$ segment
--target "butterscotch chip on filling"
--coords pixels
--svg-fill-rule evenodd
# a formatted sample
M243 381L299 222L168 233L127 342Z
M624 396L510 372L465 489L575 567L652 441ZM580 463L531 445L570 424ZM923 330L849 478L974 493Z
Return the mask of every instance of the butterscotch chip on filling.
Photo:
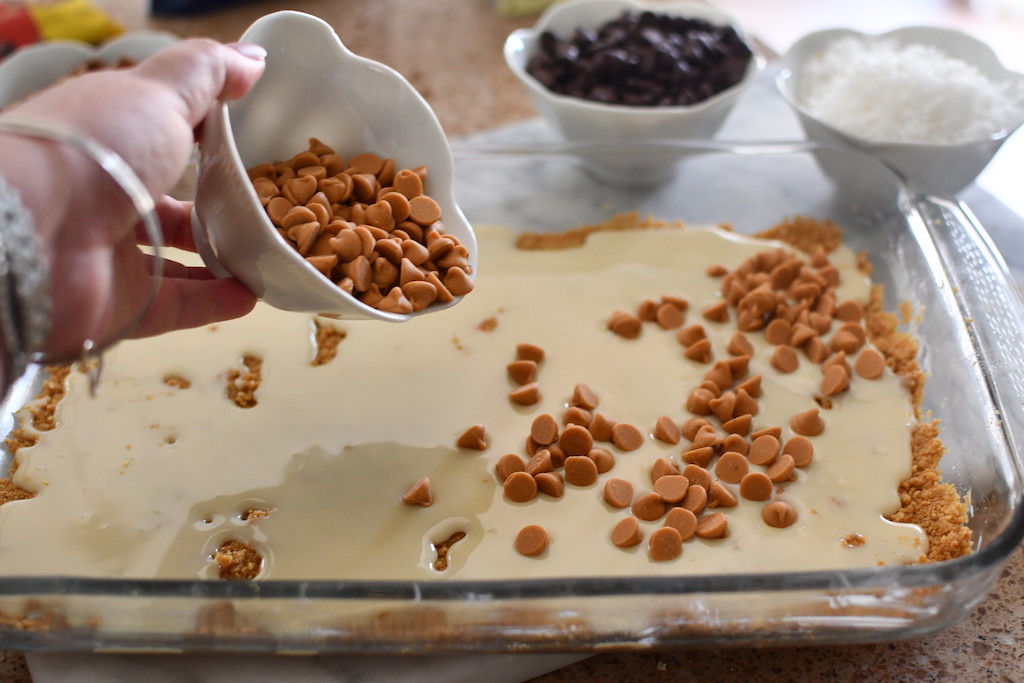
M739 502L737 496L726 486L718 481L713 481L708 490L707 508L728 507L735 507Z
M652 560L657 561L668 561L678 558L682 553L682 547L683 539L679 532L675 528L663 526L652 533L649 539L649 555Z
M687 488L687 492L679 504L682 508L689 510L695 514L700 514L706 507L708 500L708 495L707 490L704 486L697 484L692 484Z
M635 339L640 336L642 329L642 322L638 316L622 311L615 311L609 319L607 325L608 329L617 335L627 339Z
M739 483L748 472L749 468L747 458L738 453L732 452L722 453L715 466L715 473L720 480L730 483Z
M797 414L792 419L790 425L794 432L803 436L817 436L823 432L825 427L824 420L820 417L818 408L812 408Z
M542 472L534 476L537 485L538 491L554 498L561 498L564 493L564 479L562 474L558 472Z
M649 492L638 497L634 500L630 508L633 515L638 518L645 521L653 521L659 519L665 515L667 508L666 504L658 493L654 492Z
M613 507L622 509L630 506L633 499L633 486L629 481L618 478L607 479L603 492L603 500Z
M458 448L477 450L484 451L487 447L487 438L485 429L483 425L477 424L469 428L457 439L456 444Z
M634 517L626 517L617 522L613 529L611 535L611 540L614 545L621 548L626 548L638 545L643 539L643 534L638 522Z
M778 439L774 436L767 434L754 438L751 444L747 456L750 462L755 465L767 466L772 464L776 459L780 451L780 445Z
M516 472L520 472L525 471L525 465L521 457L513 453L502 455L495 467L495 471L498 481L503 483L510 475Z
M754 501L763 501L768 499L771 495L773 491L773 483L769 477L764 472L749 472L740 480L740 494L744 499Z
M692 538L696 533L698 522L697 516L691 511L685 508L679 507L675 507L668 511L662 526L671 527L677 530L684 542Z
M605 414L600 412L594 413L590 423L587 427L595 441L608 442L612 442L613 431L616 421L612 419Z
M531 382L515 389L509 392L509 397L512 402L524 406L529 406L534 405L540 401L540 394L539 385L535 382Z
M503 486L504 494L507 499L513 502L524 503L534 499L538 491L538 487L534 477L525 471L514 472L505 479Z
M854 366L855 372L861 377L868 379L875 379L881 376L884 371L886 365L884 357L877 351L873 349L864 349L858 356Z
M686 477L691 485L695 485L706 489L710 488L712 480L710 474L704 467L692 464L685 466L681 474Z
M599 474L605 473L614 468L615 462L615 457L613 453L605 448L596 447L589 450L588 457L593 460L597 468Z
M814 448L811 441L802 436L794 436L787 440L782 451L785 454L792 456L795 466L800 467L805 467L810 464L813 458Z
M790 504L783 501L773 501L765 506L762 511L762 517L767 525L777 528L785 528L790 526L796 522L797 518L797 514L794 508Z
M509 378L515 383L519 385L525 385L534 381L537 373L537 362L529 360L517 360L508 364L506 369Z
M560 430L557 420L551 415L546 413L538 416L534 419L531 425L530 437L538 444L546 446L556 442L559 436Z
M653 462L650 472L650 477L653 485L657 480L664 476L680 474L677 466L669 460L665 458L658 458Z
M558 438L558 444L567 456L583 456L588 454L593 447L594 442L594 438L590 431L585 427L578 425L568 425L561 433Z
M550 542L548 532L542 527L538 525L528 525L520 530L517 535L515 541L515 549L521 554L527 556L536 556L541 554L548 546Z
M539 364L545 359L545 352L543 348L534 344L526 343L521 343L516 345L516 360L528 360Z
M626 423L616 423L612 429L612 441L615 446L624 451L633 451L638 449L643 445L644 439L643 435L639 429L633 425Z
M433 498L430 479L424 476L406 490L402 496L402 501L408 505L414 505L424 507L430 507L433 502Z
M592 485L598 480L598 471L596 463L589 457L585 455L574 455L566 458L564 464L564 475L567 482L572 485L584 487Z
M702 538L709 539L725 538L728 534L728 520L725 514L721 513L713 513L702 517L698 522L696 530L696 535Z
M654 438L665 443L673 445L679 443L681 436L681 431L679 425L669 417L662 416L657 419L653 433Z
M663 501L667 503L677 503L683 500L688 490L690 484L688 479L681 475L667 475L659 478L654 484L654 492L658 494Z

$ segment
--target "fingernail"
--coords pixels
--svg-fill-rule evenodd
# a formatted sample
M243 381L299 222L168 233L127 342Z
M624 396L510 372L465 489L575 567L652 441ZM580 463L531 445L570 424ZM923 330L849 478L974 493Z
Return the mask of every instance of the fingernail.
M226 45L247 58L259 61L264 61L267 55L266 49L259 45L248 43L233 43Z

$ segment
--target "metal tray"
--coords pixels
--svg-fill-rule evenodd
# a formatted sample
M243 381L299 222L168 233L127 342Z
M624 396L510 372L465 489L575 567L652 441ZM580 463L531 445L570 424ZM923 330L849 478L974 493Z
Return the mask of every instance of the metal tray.
M518 143L523 131L514 128L461 142L455 148L458 199L471 222L502 224L525 230L562 230L628 211L696 223L729 223L740 232L756 232L795 214L837 221L853 249L866 251L892 310L905 301L925 314L907 324L921 342L920 360L927 377L924 411L939 420L947 452L941 464L945 476L968 501L975 552L945 563L832 571L661 577L574 578L422 583L371 581L245 582L119 580L26 577L0 578L0 611L27 605L36 627L0 620L0 636L8 648L46 650L338 652L545 652L690 645L823 644L869 642L917 636L947 627L969 613L995 583L1002 565L1024 536L1022 440L1024 436L1024 362L1019 350L1024 334L1024 307L986 233L964 205L940 198L910 195L886 168L855 154L809 144L664 143L629 148ZM632 161L675 159L676 173L668 183L654 187L631 187L594 180L593 165L627 157ZM30 378L13 395L7 414L32 392Z

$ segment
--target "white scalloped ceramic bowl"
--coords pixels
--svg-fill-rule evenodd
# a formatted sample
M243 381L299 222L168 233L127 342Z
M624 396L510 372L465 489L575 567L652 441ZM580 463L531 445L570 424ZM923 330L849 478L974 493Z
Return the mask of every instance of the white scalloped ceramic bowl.
M17 50L0 62L0 107L6 107L32 93L47 87L74 72L80 66L92 60L97 60L105 64L115 64L125 58L139 61L180 40L171 34L160 32L139 31L123 34L97 47L79 41L52 41L25 46Z
M809 139L856 150L871 155L896 171L913 190L938 195L953 195L971 183L988 164L1002 145L1024 121L1024 106L1014 124L981 138L961 143L939 144L912 142L877 142L843 131L812 114L805 105L802 92L803 76L806 65L837 39L851 36L863 39L890 39L900 46L919 44L934 46L948 56L965 61L995 82L1012 81L1017 92L1024 92L1024 75L1006 69L989 46L969 35L956 30L937 27L912 26L880 34L867 34L847 29L831 29L811 33L794 43L784 56L775 82L783 97L796 113Z
M724 122L739 96L765 67L765 60L749 39L735 18L708 5L693 2L647 3L637 0L564 0L549 7L532 27L517 30L510 34L504 45L504 57L510 69L527 87L540 114L569 142L612 144L647 144L665 140L704 139L711 138ZM577 28L597 28L627 11L646 11L664 15L698 18L716 25L731 25L752 50L753 56L741 81L703 101L690 106L640 107L601 103L554 93L527 72L527 64L537 50L541 35L547 30L561 36L569 36ZM653 156L640 162L603 159L591 168L597 175L611 182L632 185L654 184L670 178L677 159L671 156Z
M192 228L203 259L213 272L236 277L267 303L275 307L342 318L402 321L455 304L433 305L420 312L406 315L381 311L363 304L322 275L278 235L251 185L245 170L257 164L291 158L315 137L334 147L343 157L369 151L395 160L397 168L429 167L426 192L440 204L446 230L466 246L472 268L476 269L477 251L474 233L454 199L452 155L445 134L429 105L399 73L382 64L356 55L346 48L330 25L315 16L286 10L259 18L240 39L267 49L266 72L243 99L213 108L205 120L200 145L200 166Z

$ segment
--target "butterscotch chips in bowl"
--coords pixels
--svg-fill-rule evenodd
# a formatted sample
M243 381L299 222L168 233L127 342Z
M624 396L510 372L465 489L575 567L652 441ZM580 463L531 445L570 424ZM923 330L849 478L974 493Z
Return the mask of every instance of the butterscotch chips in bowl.
M317 138L311 138L307 149L286 160L259 164L246 169L254 190L280 236L326 278L364 304L383 311L402 314L419 312L435 304L446 304L474 289L468 249L454 235L446 234L440 204L424 192L429 170L423 166L412 169L397 169L394 160L364 151L346 160Z

